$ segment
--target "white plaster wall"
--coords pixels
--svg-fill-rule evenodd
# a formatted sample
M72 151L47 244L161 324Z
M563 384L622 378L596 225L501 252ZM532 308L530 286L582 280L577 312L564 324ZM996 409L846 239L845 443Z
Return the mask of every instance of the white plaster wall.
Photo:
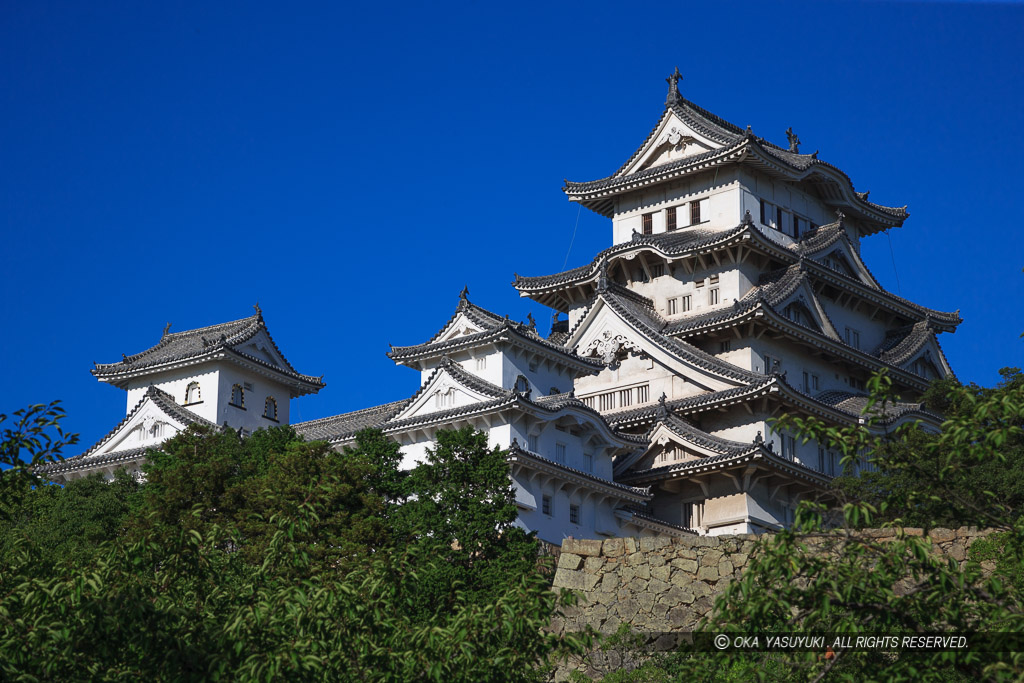
M177 404L184 405L187 386L194 381L199 382L202 402L187 406L188 410L208 420L216 422L218 416L217 409L220 396L219 370L217 365L212 363L204 363L164 372L158 375L139 378L133 381L127 391L127 407L126 414L142 399L149 386L153 386L173 396Z
M253 430L288 424L290 419L289 402L290 391L288 387L257 374L235 366L226 366L221 369L218 379L219 389L218 409L215 423L221 425L226 422L231 428ZM231 391L234 384L244 385L245 381L253 385L253 389L244 393L244 409L230 405ZM276 422L264 417L265 401L269 395L277 400L278 417Z

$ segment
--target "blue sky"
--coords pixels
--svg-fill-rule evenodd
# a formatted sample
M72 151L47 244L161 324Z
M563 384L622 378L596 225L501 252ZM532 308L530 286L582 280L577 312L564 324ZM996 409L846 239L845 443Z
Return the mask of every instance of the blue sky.
M584 210L569 253L578 208L561 194L562 179L589 180L609 175L637 147L661 114L668 74L678 64L685 97L780 144L791 125L809 150L843 169L876 202L910 207L905 227L864 240L864 256L885 287L942 311L960 308L966 322L941 342L960 379L992 385L1001 366L1024 366L1024 253L1019 236L1024 76L1020 46L1024 6L1003 4L825 3L483 3L466 5L314 3L65 3L37 1L0 6L0 267L3 412L59 397L70 414L66 425L91 444L124 416L125 393L91 378L92 361L111 362L154 345L168 320L181 330L248 316L258 300L277 343L300 372L325 375L326 390L293 403L293 419L311 419L401 398L415 392L419 375L386 359L388 344L415 344L431 336L450 315L465 284L474 302L521 320L531 311L545 329L551 312L518 296L509 284L514 274L539 275L582 264L611 243L611 222Z

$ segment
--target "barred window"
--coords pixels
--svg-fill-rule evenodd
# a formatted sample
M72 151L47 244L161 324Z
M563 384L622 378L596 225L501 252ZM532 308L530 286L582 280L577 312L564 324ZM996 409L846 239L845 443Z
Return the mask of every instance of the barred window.
M677 225L677 207L670 207L666 213L666 231L676 230Z
M230 404L235 407L244 408L244 390L242 386L238 384L232 385Z
M694 201L690 203L690 224L693 225L697 224L701 222L701 210L699 201Z
M719 302L719 290L716 286L715 288L710 288L708 294L708 301L709 305L717 305Z
M542 495L542 513L546 515L551 516L552 512L552 499L550 495Z
M643 385L638 387L637 388L637 403L646 403L649 399L649 385Z
M645 235L651 235L653 232L653 213L646 213L642 215L642 233Z
M570 523L575 524L580 524L580 506L576 504L571 504L569 510L569 517Z

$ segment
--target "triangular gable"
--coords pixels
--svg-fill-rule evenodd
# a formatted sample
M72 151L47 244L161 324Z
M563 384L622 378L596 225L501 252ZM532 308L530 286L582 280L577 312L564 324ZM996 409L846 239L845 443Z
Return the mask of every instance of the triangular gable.
M388 422L397 421L478 403L488 402L506 396L507 392L491 384L470 376L450 361L439 366L405 407Z
M88 459L110 453L140 448L153 448L187 428L187 423L178 416L169 414L148 394L133 410L117 429L98 443L83 456Z
M639 330L599 297L573 332L566 345L582 357L596 358L610 364L623 355L645 353L658 363L668 368L674 373L683 377L690 383L706 391L717 391L732 388L742 384L716 375L694 363L688 362L672 351L672 345L683 343L663 337L659 341Z
M481 325L475 322L464 312L459 312L433 339L431 343L447 341L460 337L466 336L482 332L486 329Z
M289 368L287 362L278 350L265 329L261 329L248 340L233 345L232 349L246 355L257 359L278 368Z
M900 364L900 368L929 380L950 377L953 373L933 333L917 351L912 353L905 361Z
M861 282L874 289L881 289L880 285L867 268L856 251L852 246L845 234L843 238L813 256L814 260L829 268Z
M806 279L802 278L795 290L785 297L772 305L777 313L793 322L815 330L831 338L839 340L839 336Z
M625 176L645 169L679 160L683 158L700 154L723 147L722 143L713 140L688 125L671 109L666 109L654 131L633 156L613 177Z

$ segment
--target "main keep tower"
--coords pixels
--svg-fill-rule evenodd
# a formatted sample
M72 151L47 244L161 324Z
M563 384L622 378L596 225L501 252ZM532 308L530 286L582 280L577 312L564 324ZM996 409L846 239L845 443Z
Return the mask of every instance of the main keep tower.
M676 69L660 119L638 149L611 176L588 182L566 182L568 199L612 220L612 245L587 264L555 275L514 278L517 291L569 317L555 324L550 339L605 366L598 374L577 378L574 393L619 432L643 438L646 447L615 461L615 481L652 488L646 512L663 521L705 533L743 533L787 526L798 500L823 489L839 469L837 453L772 428L770 419L784 413L816 417L837 426L863 420L866 379L886 369L906 402L888 406L884 419L889 424L913 419L938 424L917 402L931 380L953 374L937 340L937 333L955 331L960 315L928 309L884 290L861 259L860 240L902 223L909 217L906 208L874 204L839 168L800 150L800 139L788 129L788 148L780 147L695 105L680 94Z

